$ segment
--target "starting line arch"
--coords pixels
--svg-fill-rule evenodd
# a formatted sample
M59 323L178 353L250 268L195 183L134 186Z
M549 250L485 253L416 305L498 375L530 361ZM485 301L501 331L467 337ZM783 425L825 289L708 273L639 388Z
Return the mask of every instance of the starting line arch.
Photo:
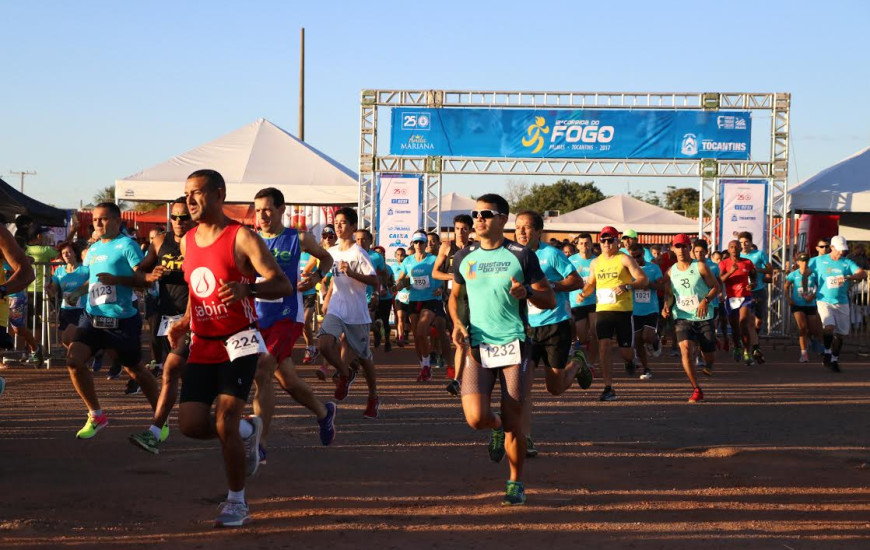
M361 91L359 179L359 210L361 227L375 230L378 202L376 193L379 174L423 175L422 211L424 228L441 228L440 201L443 175L605 176L694 178L699 183L698 236L705 237L717 249L720 179L766 179L768 202L764 206L767 219L767 240L764 244L773 266L781 269L787 258L788 166L790 93L728 93L710 92L686 93L497 91L416 90L369 90ZM378 155L378 109L382 108L430 108L457 109L468 108L564 110L652 110L705 112L752 111L771 115L768 158L760 160L686 159L637 159L529 158ZM767 327L770 335L783 335L789 327L781 276L770 288Z

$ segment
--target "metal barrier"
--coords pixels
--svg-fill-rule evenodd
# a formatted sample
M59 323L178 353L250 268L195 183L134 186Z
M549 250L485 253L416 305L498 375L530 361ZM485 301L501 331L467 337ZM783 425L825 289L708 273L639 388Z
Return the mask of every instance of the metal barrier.
M55 356L53 347L59 344L58 325L59 303L49 295L48 289L53 271L58 264L33 262L32 266L35 274L35 280L32 284L33 292L26 291L28 301L25 313L25 326L32 334L37 343L42 347L44 354L44 366L50 369L53 360L63 359L63 354ZM8 358L13 358L20 354L19 348L20 340L17 333L14 338L15 350L3 354L4 361ZM23 359L29 355L30 351L26 344Z
M870 354L870 342L867 341L870 336L870 327L867 322L868 308L870 305L870 281L864 280L857 283L852 284L849 291L850 299L851 328L847 344L857 347L856 352L860 355L866 355Z

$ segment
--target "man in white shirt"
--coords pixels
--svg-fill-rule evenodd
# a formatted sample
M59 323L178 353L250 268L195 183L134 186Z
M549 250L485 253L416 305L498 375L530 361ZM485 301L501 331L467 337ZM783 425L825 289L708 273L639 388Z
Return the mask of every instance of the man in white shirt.
M367 253L353 239L357 226L357 214L352 208L344 207L336 212L334 225L338 240L336 245L328 249L334 260L330 288L323 305L325 312L318 337L318 347L325 360L338 370L335 398L340 401L345 399L356 374L354 367L362 366L369 390L368 402L364 414L365 418L377 418L379 405L372 352L369 346L370 326L371 321L366 296L366 286L378 286L377 274ZM342 358L339 344L342 334L349 353L347 359Z

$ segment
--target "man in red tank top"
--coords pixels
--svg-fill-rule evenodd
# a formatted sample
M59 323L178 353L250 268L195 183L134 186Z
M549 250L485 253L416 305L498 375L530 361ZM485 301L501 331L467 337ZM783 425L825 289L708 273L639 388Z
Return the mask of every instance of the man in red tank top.
M187 313L180 321L172 325L168 333L172 347L176 346L188 331L192 332L188 365L183 376L179 414L180 429L186 436L198 439L221 438L229 490L227 500L221 504L214 526L229 527L241 526L250 519L244 492L245 477L254 474L259 462L257 446L263 423L256 417L241 419L253 380L259 355L267 350L257 327L253 296L274 300L292 294L295 290L262 240L253 232L227 217L222 210L227 190L222 176L214 170L198 170L189 176L185 185L185 195L192 220L200 224L187 233L181 243L181 252L185 259L183 268L190 291ZM211 407L216 401L216 413L212 416ZM263 279L254 284L258 272Z

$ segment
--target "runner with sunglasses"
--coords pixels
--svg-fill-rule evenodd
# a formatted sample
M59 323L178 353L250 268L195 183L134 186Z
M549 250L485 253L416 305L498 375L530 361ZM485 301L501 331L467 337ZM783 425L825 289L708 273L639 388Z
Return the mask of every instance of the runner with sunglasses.
M166 334L170 326L181 319L187 309L189 289L184 277L183 266L184 258L181 252L180 244L187 232L195 225L189 212L185 197L181 197L172 204L170 214L171 234L161 233L151 242L135 276L146 284L156 280L158 284L157 311L159 320L153 334L162 353L160 360L163 364L162 385L150 427L145 431L128 436L131 443L153 454L159 454L158 446L169 437L168 417L178 397L178 386L189 356L189 337L183 338L179 345L173 349Z
M716 344L711 303L719 292L719 285L706 263L692 259L692 243L688 235L681 234L674 237L673 242L677 263L669 269L663 316L674 316L676 337L680 348L683 368L694 390L688 403L696 403L704 400L704 394L697 381L695 369L696 346L700 347L707 363L712 370L714 364Z
M430 338L430 327L434 325L440 337L446 330L446 317L441 296L443 288L432 275L437 257L427 252L428 242L427 234L421 229L412 234L411 245L414 252L403 261L397 285L399 289L410 288L410 316L411 324L414 328L415 348L420 364L420 372L417 378L418 383L431 380L430 354L432 349Z
M599 237L602 253L590 264L590 275L579 298L584 300L594 293L597 299L596 310L597 317L596 331L599 342L599 355L605 387L600 397L600 401L613 401L618 398L612 387L612 366L611 349L614 343L618 346L624 363L632 363L634 357L633 290L648 288L648 277L631 256L619 252L617 239L619 234L615 228L607 226L601 230Z
M521 480L526 453L526 443L522 428L522 417L529 375L527 337L525 331L526 301L543 310L556 307L555 295L541 268L537 257L531 250L504 238L504 229L509 213L509 205L503 197L495 194L485 194L478 198L472 215L477 241L459 251L454 258L454 282L449 301L449 311L454 323L453 340L456 345L468 349L469 355L461 381L462 404L467 423L475 430L491 430L489 453L491 461L500 462L507 453L511 470L502 505L523 505L526 500L524 486ZM462 287L466 287L469 304L469 328L465 327L459 315L459 303ZM501 415L494 413L491 407L491 393L498 378L501 388Z

